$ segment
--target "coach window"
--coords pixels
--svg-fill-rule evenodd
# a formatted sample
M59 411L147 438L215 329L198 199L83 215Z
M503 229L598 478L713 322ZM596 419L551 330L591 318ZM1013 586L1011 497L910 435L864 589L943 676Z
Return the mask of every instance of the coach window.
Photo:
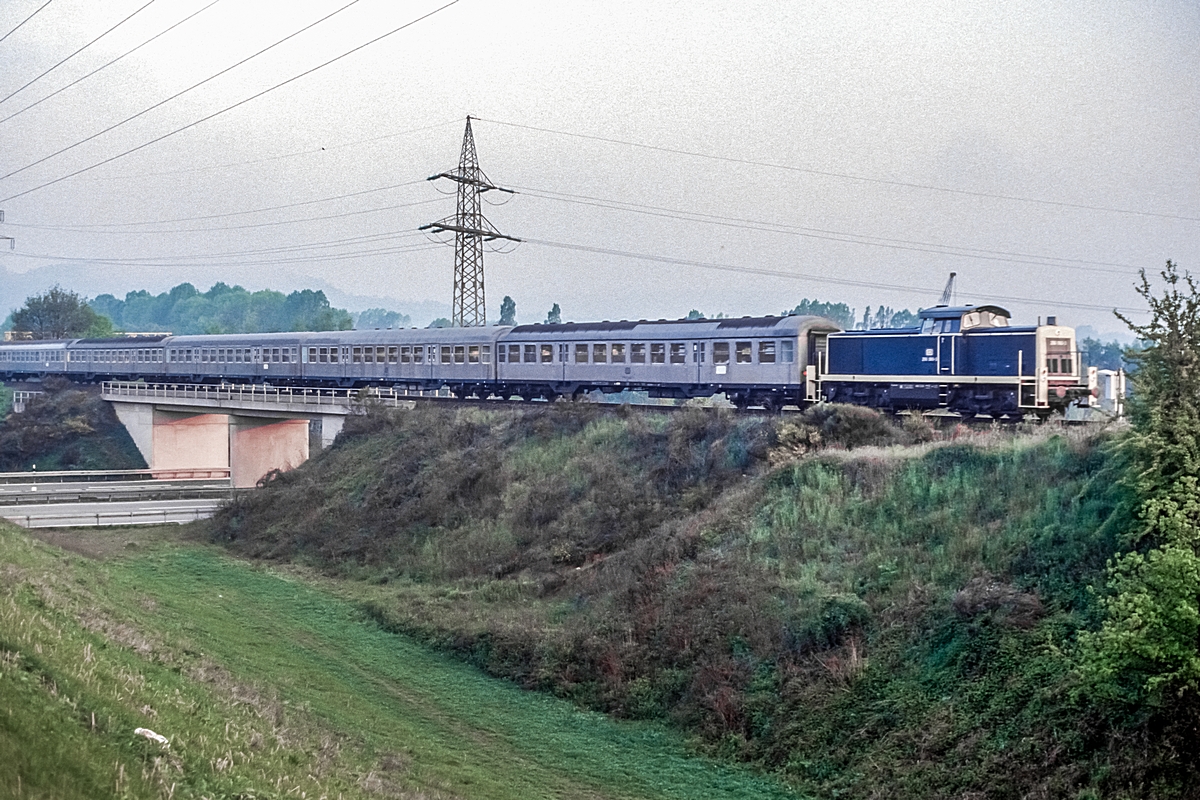
M626 359L626 355L625 351L626 345L623 343L615 343L611 345L611 359L612 363L625 363Z
M665 359L666 345L663 343L650 343L650 364L665 364Z
M780 342L780 359L782 363L793 363L795 359L795 341L788 339Z
M455 364L464 364L466 360L465 355L465 346L461 345L453 347L453 360Z
M226 359L226 350L223 348L218 348L217 353L217 363L225 363Z
M736 363L752 363L752 343L748 341L740 341L736 343Z
M472 364L476 364L480 363L480 349L479 345L468 346L467 357L468 363Z
M728 342L713 342L712 357L714 365L724 365L729 363L730 359L730 348Z
M411 363L412 357L412 351L410 346L399 347L399 363L406 364Z
M567 363L569 360L570 349L568 344L560 343L558 346L558 361L561 363Z
M398 358L399 348L396 346L389 346L387 350L387 363L394 364L398 363Z
M773 364L776 360L776 342L769 340L759 341L758 354L758 362L764 364Z
M507 363L507 347L504 345L498 345L497 350L497 363Z
M540 345L540 363L553 363L554 348L553 344L548 343Z
M630 362L633 363L642 364L646 363L646 345L643 343L634 343L630 345Z
M452 347L448 345L443 345L441 348L441 364L452 364Z
M272 363L278 363L282 361L281 352L280 348L272 348L271 359Z
M363 349L363 363L374 363L374 348L369 346L364 348Z
M424 346L416 346L412 348L412 356L414 365L423 363L424 350Z
M481 354L481 359L482 363L487 364L491 364L491 345L482 345Z
M317 363L317 348L313 347L309 347L307 350L307 363Z
M603 343L596 343L592 345L593 363L607 363L607 345Z
M523 359L524 363L537 363L537 346L533 344L525 344L523 347Z
M588 344L575 344L575 363L588 363Z
M520 345L513 344L507 346L508 354L508 363L520 363Z
M352 356L353 363L362 363L362 347L353 347Z
M685 364L687 347L686 343L670 343L670 364Z

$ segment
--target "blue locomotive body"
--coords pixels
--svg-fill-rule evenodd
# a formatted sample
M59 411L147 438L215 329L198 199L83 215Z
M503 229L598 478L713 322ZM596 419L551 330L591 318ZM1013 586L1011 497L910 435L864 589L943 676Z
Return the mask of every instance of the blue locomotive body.
M893 411L944 409L969 418L978 414L1013 416L1029 411L1045 414L1088 396L1090 387L1081 381L1079 359L1073 329L1058 325L1052 316L1046 325L1015 327L1008 325L1009 313L996 305L951 307L937 306L921 311L917 328L842 332L828 336L828 357L820 385L823 400L860 404Z

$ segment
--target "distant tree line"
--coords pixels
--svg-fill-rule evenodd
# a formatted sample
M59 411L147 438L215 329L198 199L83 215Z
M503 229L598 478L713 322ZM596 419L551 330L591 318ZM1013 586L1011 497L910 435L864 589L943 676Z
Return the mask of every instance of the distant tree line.
M323 291L301 290L285 295L281 292L270 290L251 292L241 287L218 282L205 292L200 292L191 283L184 283L156 296L142 290L127 293L123 301L110 294L101 294L89 303L93 311L110 318L115 329L130 332L169 331L177 335L336 330L348 330L354 327L354 319L345 309L332 308ZM382 319L381 309L371 309L369 320Z
M362 330L410 327L412 323L410 315L381 308L371 308L360 312L351 312L354 329Z

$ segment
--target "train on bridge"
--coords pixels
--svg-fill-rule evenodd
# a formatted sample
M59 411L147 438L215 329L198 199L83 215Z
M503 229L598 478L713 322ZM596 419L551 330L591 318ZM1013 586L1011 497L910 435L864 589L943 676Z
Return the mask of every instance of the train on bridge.
M1085 406L1096 393L1095 370L1083 371L1073 329L1048 316L1046 324L1014 327L1004 307L939 305L921 311L916 328L846 331L824 318L797 315L716 319L600 322L459 328L136 337L0 343L0 377L6 380L38 379L59 375L80 381L131 380L188 383L267 383L278 386L393 387L416 391L447 390L459 397L553 399L597 392L641 391L656 397L691 398L724 394L735 406L773 409L824 402L853 403L891 412L944 410L962 415L1017 419L1028 413L1044 417L1075 403Z

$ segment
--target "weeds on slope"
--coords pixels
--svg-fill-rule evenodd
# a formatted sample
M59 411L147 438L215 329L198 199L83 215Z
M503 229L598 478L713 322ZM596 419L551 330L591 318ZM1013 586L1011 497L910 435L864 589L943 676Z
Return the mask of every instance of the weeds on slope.
M1103 438L1053 427L933 430L921 420L897 426L864 409L828 408L783 421L693 411L662 418L569 407L493 411L432 409L362 420L330 451L217 517L210 534L239 552L300 561L359 581L343 588L383 625L424 639L498 675L622 717L667 720L702 737L714 752L781 771L819 792L868 797L882 784L901 797L957 797L1000 787L1013 794L1085 791L1105 775L1102 730L1070 696L1074 632L1096 620L1089 584L1098 582L1128 508L1109 468Z

